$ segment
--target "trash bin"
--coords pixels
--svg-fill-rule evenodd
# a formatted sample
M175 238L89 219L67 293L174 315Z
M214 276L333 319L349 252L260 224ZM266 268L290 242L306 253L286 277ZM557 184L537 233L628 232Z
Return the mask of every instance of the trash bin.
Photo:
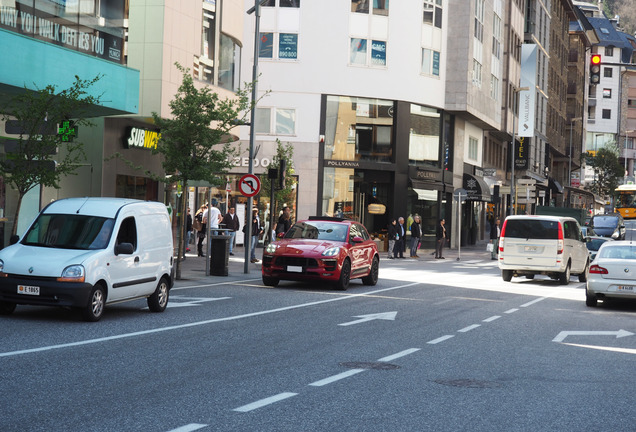
M211 235L211 246L210 269L210 275L221 276L228 276L229 252L229 244L230 236L226 235Z

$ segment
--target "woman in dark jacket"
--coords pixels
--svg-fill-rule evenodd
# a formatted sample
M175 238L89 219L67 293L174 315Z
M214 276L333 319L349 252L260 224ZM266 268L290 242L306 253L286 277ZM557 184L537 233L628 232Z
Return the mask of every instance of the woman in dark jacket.
M415 258L420 258L417 254L418 247L421 237L421 231L420 218L418 215L414 215L414 220L411 225L410 229L411 233L410 248L410 257Z
M389 259L393 259L393 251L395 243L397 232L396 227L397 221L394 217L390 222L388 226L388 240L389 238L388 247L388 257Z
M445 225L445 219L441 218L436 230L436 242L435 259L445 259L442 255L445 242L446 242L447 236Z

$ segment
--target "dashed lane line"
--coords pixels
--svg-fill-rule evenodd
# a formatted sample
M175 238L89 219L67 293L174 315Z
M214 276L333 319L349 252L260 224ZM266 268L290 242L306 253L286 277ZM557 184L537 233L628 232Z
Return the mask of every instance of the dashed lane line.
M185 425L181 427L174 429L173 429L168 432L190 432L198 430L208 426L207 424L201 424L193 423L191 424Z
M496 320L502 317L500 316L494 315L496 316L493 316L483 320L483 322L491 322Z
M297 395L297 393L285 392L266 398L262 399L235 409L233 411L241 412L245 413L280 401L290 398Z

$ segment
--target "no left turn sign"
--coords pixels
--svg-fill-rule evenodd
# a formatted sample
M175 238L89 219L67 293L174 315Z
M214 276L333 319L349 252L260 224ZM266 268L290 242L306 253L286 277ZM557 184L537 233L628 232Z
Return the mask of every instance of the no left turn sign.
M259 178L255 175L251 174L246 174L240 178L239 183L239 189L242 195L248 197L252 197L256 195L260 192L261 187L261 183Z

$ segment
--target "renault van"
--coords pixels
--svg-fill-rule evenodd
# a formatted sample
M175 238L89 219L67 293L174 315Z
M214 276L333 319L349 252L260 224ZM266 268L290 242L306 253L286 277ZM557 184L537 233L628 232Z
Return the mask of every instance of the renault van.
M55 201L45 207L18 242L0 251L0 314L7 315L13 313L17 305L33 305L71 307L80 310L87 321L99 321L106 305L145 297L150 311L161 312L166 309L173 280L173 245L171 225L166 207L162 203L116 198L70 198Z
M510 216L504 221L499 242L499 258L498 265L502 272L503 280L509 282L513 276L524 276L531 279L538 274L546 275L559 281L564 285L568 284L571 274L578 275L580 282L586 282L589 272L589 254L579 225L575 218L552 216Z

